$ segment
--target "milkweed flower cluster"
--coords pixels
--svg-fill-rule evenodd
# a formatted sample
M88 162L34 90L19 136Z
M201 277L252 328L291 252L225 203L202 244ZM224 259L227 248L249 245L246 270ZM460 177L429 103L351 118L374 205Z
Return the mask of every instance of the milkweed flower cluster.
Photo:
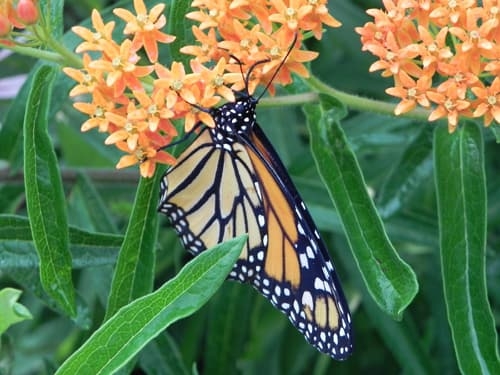
M12 33L16 28L21 30L37 22L39 18L38 0L20 0L16 1L10 0L0 0L0 44L14 44L12 37L16 36Z
M480 6L476 0L383 0L385 10L371 9L366 12L375 20L355 29L361 36L363 49L370 52L379 59L370 66L370 71L381 70L384 77L393 77L395 86L385 90L388 94L401 99L395 110L396 115L410 111L418 105L432 110L428 120L433 121L440 118L447 118L450 133L456 129L460 117L482 117L486 127L494 120L500 124L500 0L484 0Z
M244 78L249 67L254 67L248 81L251 93L259 83L267 83L289 50L294 47L272 83L290 84L292 72L306 77L308 73L303 64L317 57L317 53L301 50L303 33L308 32L321 39L323 24L335 27L341 24L327 13L326 0L263 0L245 1L196 0L192 2L193 11L186 16L198 23L192 30L197 44L182 47L180 51L192 57L188 68L176 60L167 66L159 62L158 43L169 44L176 38L161 31L166 24L165 5L161 3L154 6L148 11L143 0L134 0L135 14L125 9L115 9L114 14L125 22L124 34L128 37L119 43L112 39L116 21L104 22L98 11L94 10L91 17L93 30L78 26L71 29L84 40L76 49L76 53L83 53L83 69L64 68L64 72L78 83L69 94L82 100L73 104L76 108L90 117L82 126L82 132L95 128L109 134L105 143L114 145L126 153L117 164L118 169L139 163L142 177L152 176L157 163L174 164L176 159L164 149L178 133L172 121L183 118L185 131L191 131L200 121L211 127L216 126L208 111L222 100L235 101L233 90L242 90L245 85Z

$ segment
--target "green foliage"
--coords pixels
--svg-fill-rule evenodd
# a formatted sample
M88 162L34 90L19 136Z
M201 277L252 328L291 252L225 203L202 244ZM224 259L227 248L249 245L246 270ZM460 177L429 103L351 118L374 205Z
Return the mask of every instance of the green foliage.
M149 374L322 374L385 373L426 374L500 374L497 330L500 317L500 178L496 138L491 132L473 123L462 124L452 136L444 127L406 119L349 111L336 98L321 96L319 101L300 108L258 108L259 122L279 152L330 250L353 313L355 344L354 356L340 363L314 351L284 317L250 287L224 281L245 239L236 239L206 252L190 262L171 226L157 211L160 170L152 179L138 179L138 170L113 170L120 154L104 144L98 132L78 133L81 122L67 95L71 80L58 73L58 68L38 63L15 98L1 104L0 140L0 373L18 375L38 373L87 374L139 371ZM322 53L311 66L320 81L352 93L385 99L383 78L368 73L369 58L360 51L359 39L351 29L367 20L359 1L330 2L336 17L344 22L342 29L328 30L322 40L309 45ZM112 2L94 1L67 2L63 12L61 1L44 1L50 8L50 24L56 34L89 16L92 7L102 8ZM174 1L167 4L169 32L178 36L177 42L160 50L161 59L181 58L178 49L190 40L190 24L183 17L189 1ZM25 59L15 53L2 62L2 75L17 74ZM80 41L68 32L63 41L71 49ZM296 79L290 92L305 92L305 83ZM105 21L112 17L111 6L103 14ZM119 5L131 7L131 1Z
M5 288L0 291L0 315L2 318L0 321L0 335L5 332L8 327L19 322L23 321L27 319L32 319L32 316L28 310L22 305L17 302L22 292L18 290L11 288Z
M440 235L441 263L447 312L460 367L463 373L500 373L500 365L496 348L496 337L493 317L488 303L485 272L486 228L486 213L487 205L483 142L481 130L476 124L469 123L450 136L443 127L436 129L434 141L435 179L438 198L438 208Z
M372 296L379 306L396 319L401 319L404 309L410 304L418 290L418 286L415 275L409 266L399 257L384 231L383 225L365 186L363 178L354 154L349 146L341 128L339 121L345 111L340 103L325 96L321 101L321 105L306 105L305 110L310 132L312 149L319 172L327 188L342 221L345 232L365 282Z
M172 323L193 313L205 303L224 280L239 256L248 237L244 236L229 241L201 254L185 266L179 274L156 291L141 298L136 299L121 309L97 330L93 334L72 356L65 361L55 374L102 374L113 373L123 366L151 340Z

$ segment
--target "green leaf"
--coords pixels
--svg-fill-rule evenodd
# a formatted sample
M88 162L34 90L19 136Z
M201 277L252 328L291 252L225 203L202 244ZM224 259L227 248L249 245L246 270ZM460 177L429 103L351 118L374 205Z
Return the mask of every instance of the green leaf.
M398 255L387 236L382 222L367 191L357 160L348 143L339 124L339 119L343 111L342 107L338 109L339 104L330 98L322 96L322 107L311 105L305 106L311 140L311 147L319 171L339 214L351 248L363 277L370 293L379 306L395 319L401 319L403 311L414 298L418 290L418 286L414 272Z
M141 178L137 191L133 210L114 272L111 291L109 297L106 315L106 319L113 315L117 310L131 301L151 291L153 286L155 255L155 250L158 228L158 218L157 207L159 194L158 190L163 172L157 168L154 178Z
M58 124L57 131L57 135L60 141L60 145L61 153L64 157L67 167L98 168L112 168L116 164L116 160L122 155L116 149L110 148L104 144L104 140L103 133L95 132L88 132L82 133L76 124L82 124L86 119L84 116L72 111L68 116L64 123Z
M54 39L58 40L62 37L64 24L63 21L63 12L64 0L40 0L40 9L44 9L43 15L45 22L49 25L50 33Z
M352 280L357 290L361 291L363 303L363 311L372 323L371 327L377 331L380 338L385 342L386 346L398 362L401 369L398 373L405 374L418 374L427 375L436 373L433 364L433 358L426 349L426 342L421 338L425 335L422 331L422 326L416 326L412 312L405 314L401 322L396 322L378 308L377 304L370 298L366 287L363 282L362 278L356 275L356 265L354 261L344 256L339 262L345 270L351 274L355 274ZM372 348L375 353L378 348ZM371 337L378 336L371 333ZM360 327L359 330L365 329L365 327ZM378 342L378 341L371 341L372 344Z
M180 49L185 46L195 44L194 37L190 28L194 23L185 17L187 11L191 9L191 0L175 0L171 2L171 7L169 11L169 16L167 25L169 34L177 37L169 46L171 56L173 61L177 61L182 62L184 66L189 67L189 61L192 57L188 55L181 53Z
M28 98L32 85L32 76L30 76L23 85L11 105L6 115L5 120L0 128L0 158L10 161L9 162L10 169L12 173L16 172L22 167L23 159L23 151L22 147L23 141L23 124Z
M32 319L32 315L26 307L18 303L17 302L22 292L22 291L16 289L10 288L5 288L0 291L0 335L1 335L12 325L28 319Z
M499 126L492 125L494 126L490 126L489 129L493 134L495 138L496 142L496 143L500 143L500 131Z
M162 333L154 341L150 342L146 348L141 351L139 363L142 369L147 373L154 374L165 374L186 375L190 374L187 368L185 367L182 356L177 345L171 336L166 332Z
M255 294L253 290L246 285L230 282L232 283L225 283L214 297L209 306L210 310L208 318L208 325L206 329L206 342L203 353L204 357L204 372L208 374L233 374L238 372L238 360L244 350L248 340L251 323L251 318L252 304Z
M491 310L488 301L485 272L486 242L486 180L484 168L484 155L482 131L475 123L468 122L450 135L446 127L440 126L435 129L434 146L435 176L438 204L442 276L448 317L459 366L463 374L500 374L500 364L497 347L497 336Z
M430 132L431 128L427 126L423 126L419 135L409 144L401 158L394 166L390 175L380 192L378 199L380 212L383 217L387 217L391 216L405 206L411 198L415 195L415 191L432 176L432 138Z
M110 233L117 233L118 231L108 210L104 201L95 187L94 183L90 180L86 174L78 173L77 180L73 193L77 192L84 202L84 209L89 218L90 224L92 228L99 232Z
M59 369L56 373L60 375L71 374L111 374L124 365L152 339L172 323L193 313L205 303L223 282L240 254L246 240L247 236L240 236L203 252L187 264L176 277L165 284L158 290L134 301L121 309L93 334L86 343L71 356Z
M0 271L11 272L10 270L15 270L20 273L25 273L27 269L37 268L39 265L39 260L32 239L29 221L23 217L12 215L0 215ZM69 230L69 237L73 268L78 269L88 267L92 267L115 264L119 248L123 240L122 236L98 233L93 233L70 227Z
M71 271L71 256L69 249L67 217L65 207L65 198L56 156L47 130L49 106L56 69L48 66L41 66L34 75L32 87L28 100L27 105L30 110L26 112L24 127L24 163L26 203L30 220L33 239L40 259L40 277L45 290L60 306L68 315L73 317L76 313L75 302L75 292L73 287Z

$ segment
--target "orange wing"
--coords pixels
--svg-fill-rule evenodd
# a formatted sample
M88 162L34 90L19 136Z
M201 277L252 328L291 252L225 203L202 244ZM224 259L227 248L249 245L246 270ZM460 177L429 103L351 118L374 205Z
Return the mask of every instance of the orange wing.
M275 306L286 314L291 321L313 346L337 359L344 359L352 352L351 318L348 307L327 250L302 200L272 146L256 123L249 138L243 137L248 153L262 190L264 213L267 225L267 247L263 261L263 270L253 281L254 286L269 299Z

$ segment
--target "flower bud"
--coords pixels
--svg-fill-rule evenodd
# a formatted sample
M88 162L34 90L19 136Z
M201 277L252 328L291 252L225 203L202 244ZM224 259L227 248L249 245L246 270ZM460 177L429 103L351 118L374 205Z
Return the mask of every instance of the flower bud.
M19 0L17 7L17 16L20 21L26 25L30 25L36 23L38 20L39 15L38 13L38 9L33 0Z

